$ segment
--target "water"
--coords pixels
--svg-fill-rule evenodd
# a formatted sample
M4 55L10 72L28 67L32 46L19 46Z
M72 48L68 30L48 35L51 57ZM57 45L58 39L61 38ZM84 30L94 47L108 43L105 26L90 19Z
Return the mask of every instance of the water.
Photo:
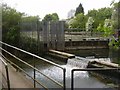
M87 65L89 61L94 59L98 60L102 61L101 60L109 62L114 62L118 63L115 61L110 59L112 58L108 57L110 56L109 50L105 50L101 49L103 50L94 50L93 49L94 53L89 53L93 50L85 50L87 51L83 50L71 51L68 52L75 54L76 56L76 57L72 59L68 59L67 62L67 63L61 61L52 57L46 56L43 57L46 58L66 68L66 86L67 88L71 88L71 70L74 69L82 68L86 68ZM74 78L74 83L75 81L74 86L76 88L103 88L114 87L114 83L110 82L106 82L106 79L105 81L100 79L101 78L91 75L89 72L85 71L81 71L79 72L75 72L74 75L75 75ZM63 71L59 68L44 62L45 61L43 61L36 59L32 60L34 59L27 59L29 60L25 60L29 63L33 65L33 64L35 60L36 68L37 68L43 73L48 76L52 78L58 82L62 84L63 84ZM59 86L48 79L42 75L40 73L36 72L36 76L37 80L39 80L41 82L49 88L60 88L60 86ZM29 68L24 65L21 64L20 66L26 70L29 74L30 75L33 77L34 73L33 74L33 69ZM37 87L39 87L38 84ZM94 55L96 54L97 56Z
M89 76L89 72L85 71L81 71L79 72L75 72L74 75L74 80L75 82L74 87L77 88L106 88L108 87L107 84L106 84L103 82L97 79L97 78L90 75ZM61 66L66 68L66 84L67 88L71 88L71 70L74 69L82 68L86 68L88 61L88 59L83 58L76 56L76 57L72 59L68 59L68 60L66 64L61 64ZM43 66L43 64L41 62L37 62L37 65L36 66L41 72L57 81L62 84L63 84L63 71L59 68L48 64ZM44 84L49 88L60 88L60 87L48 79L42 75L40 73L36 72L36 78ZM32 69L24 68L29 74L29 75L33 76L33 71Z
M77 56L86 58L89 57L94 57L94 59L97 59L111 62L116 63L120 65L120 48L119 50L109 49L87 49L85 50L76 50L66 51L66 52L74 54Z
M87 71L81 71L79 72L75 72L74 75L74 83L75 81L74 86L76 88L105 88L106 87L107 89L107 85L106 85L100 81L98 81L95 77L91 77ZM78 57L76 55L76 57L72 59L68 59L68 61L66 65L63 66L66 68L67 72L66 71L67 77L66 81L67 83L67 87L70 88L71 88L71 78L70 80L71 76L71 70L73 69L86 68L87 66L88 60L84 58ZM93 82L92 84L90 83Z

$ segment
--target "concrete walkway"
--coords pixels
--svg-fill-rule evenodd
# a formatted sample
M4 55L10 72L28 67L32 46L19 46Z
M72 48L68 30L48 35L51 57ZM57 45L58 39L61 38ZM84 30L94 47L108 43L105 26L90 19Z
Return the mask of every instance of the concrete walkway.
M8 67L10 82L10 88L33 88L33 86L32 82L28 79L27 79L25 75L20 72L16 72L16 69L14 67L9 64L8 63ZM6 77L5 73L5 69L3 63L2 66L0 65L0 69L2 67L2 71L0 71L0 74L2 72ZM3 79L2 83L6 82L4 80L6 79Z
M9 72L10 80L10 84L11 88L33 88L33 85L31 81L24 76L26 75L24 75L20 72L16 72L16 71L13 67L9 65Z

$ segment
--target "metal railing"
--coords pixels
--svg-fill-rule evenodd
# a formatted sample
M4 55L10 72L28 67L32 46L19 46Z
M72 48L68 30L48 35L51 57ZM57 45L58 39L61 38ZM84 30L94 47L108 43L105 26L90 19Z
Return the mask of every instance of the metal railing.
M78 71L76 72L81 71L102 71L115 70L120 70L120 68L85 68L81 69L72 69L71 74L71 90L74 90L74 72L75 72Z
M43 85L38 81L32 77L28 74L27 73L26 71L11 61L6 58L1 52L0 54L7 62L8 62L12 65L14 65L16 67L28 76L40 85L46 89L47 89L47 87Z
M16 64L12 62L2 55L5 59L7 59L8 62L14 65L22 71L28 76L32 78L34 80L34 88L36 88L36 83L35 82L36 82L44 88L47 89L47 87L39 82L38 81L37 79L36 81L35 75L35 71L39 72L39 73L47 78L61 87L65 90L66 88L66 68L64 68L59 65L44 58L43 58L31 53L21 49L10 45L1 41L0 42L1 44L9 47L22 52L27 54L31 56L40 60L42 60L46 62L59 68L63 70L63 84L60 83L52 78L51 78L40 71L40 70L33 66L24 61L11 53L1 47L0 48L0 49L14 58L18 60L31 68L34 69L34 78L33 78L28 74L20 67L16 65Z
M4 61L2 57L0 57L0 59L4 65L6 70L6 72L7 84L8 90L10 90L10 84L9 75L8 68L8 64Z

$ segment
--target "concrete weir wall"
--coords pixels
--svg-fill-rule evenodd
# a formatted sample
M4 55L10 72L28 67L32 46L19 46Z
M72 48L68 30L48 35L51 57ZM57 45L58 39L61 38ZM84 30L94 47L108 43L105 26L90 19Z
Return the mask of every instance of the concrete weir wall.
M92 41L66 41L65 44L65 49L85 49L98 48L109 48L108 43L110 42L108 41L100 40L96 41L98 40L94 41L90 40Z

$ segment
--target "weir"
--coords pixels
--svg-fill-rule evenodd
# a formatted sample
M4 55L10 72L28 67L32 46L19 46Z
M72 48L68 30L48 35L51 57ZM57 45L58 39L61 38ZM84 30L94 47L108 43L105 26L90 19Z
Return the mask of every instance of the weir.
M45 58L40 57L36 55L21 49L7 44L2 42L0 42L1 43L7 46L15 49L22 52L32 56L31 60L30 58L27 59L26 57L26 61L23 61L23 60L14 55L2 48L0 48L2 50L6 53L10 55L14 58L15 61L19 61L19 62L14 64L15 66L23 72L25 72L27 78L29 79L31 79L27 77L30 77L34 80L32 81L34 84L34 88L40 88L38 84L43 83L40 85L45 85L45 89L50 88L63 88L65 90L67 88L71 88L71 71L75 69L86 69L88 62L91 59L84 58L77 56L74 57L76 58L71 58L67 60L67 62L63 64L57 63L52 62L52 61ZM79 72L75 72L74 78L75 82L75 88L107 88L110 86L108 86L103 82L99 80L95 77L91 76L88 71L81 71ZM27 61L31 61L31 63L27 64L29 63ZM37 58L37 60L34 59ZM59 61L59 59L56 60ZM8 62L12 63L9 61L8 61ZM26 67L24 66L25 64L26 66ZM40 82L40 83L38 82L39 80ZM19 65L21 66L16 66ZM91 83L92 82L94 83Z
M72 59L68 59L67 64L68 65L72 65L73 67L86 68L88 64L88 62L89 61L85 60L85 58L76 57Z

